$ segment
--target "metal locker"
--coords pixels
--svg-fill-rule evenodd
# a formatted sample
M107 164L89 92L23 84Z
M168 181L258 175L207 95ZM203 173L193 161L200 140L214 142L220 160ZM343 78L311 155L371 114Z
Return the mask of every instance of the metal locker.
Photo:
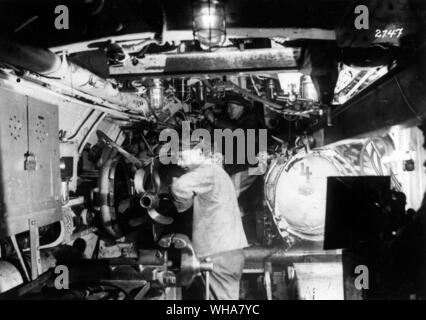
M59 142L58 135L58 110L57 106L45 103L4 89L0 89L0 237L7 236L29 230L28 219L36 219L39 226L53 223L61 218L60 194Z

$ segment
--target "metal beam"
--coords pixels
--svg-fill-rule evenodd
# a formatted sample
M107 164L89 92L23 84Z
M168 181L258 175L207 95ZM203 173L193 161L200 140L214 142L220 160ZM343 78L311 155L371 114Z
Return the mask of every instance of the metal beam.
M336 34L334 30L315 28L227 28L227 39L250 38L283 38L289 40L311 39L318 40L327 40L331 41L336 40ZM166 30L162 36L164 41L184 41L193 40L193 30Z
M124 65L110 67L110 73L112 77L123 76L127 78L138 78L141 76L152 76L191 75L222 74L230 73L234 74L242 72L256 72L279 71L294 70L298 69L297 61L300 50L297 48L282 48L276 49L231 50L210 52L182 53L168 54L158 54L146 55L144 59L141 59L137 65L133 65L130 61L126 61Z
M407 68L400 70L394 70L377 81L343 105L337 108L331 115L333 125L330 127L325 126L327 121L323 120L311 127L309 131L314 135L320 145L327 145L345 139L357 137L364 137L371 133L383 131L395 125L410 126L418 125L426 119L426 60L425 49L418 55L412 59L413 63Z
M318 40L326 40L331 41L336 40L336 34L334 30L315 28L227 28L227 39L248 38L283 38L289 40L309 39ZM88 41L72 43L49 48L54 53L62 52L67 52L68 54L85 51L97 50L106 46L108 42L123 43L135 43L155 38L155 32L138 33L106 37L94 39ZM163 42L170 42L189 41L194 39L193 30L166 30L162 35Z

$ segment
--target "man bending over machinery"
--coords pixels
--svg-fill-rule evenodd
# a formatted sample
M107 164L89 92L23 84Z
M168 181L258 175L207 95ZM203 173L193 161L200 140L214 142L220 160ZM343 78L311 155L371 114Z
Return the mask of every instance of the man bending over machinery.
M239 300L239 286L244 264L244 255L243 248L247 246L247 240L243 228L236 193L232 181L220 164L214 162L209 154L209 147L198 145L182 150L180 157L179 165L185 168L188 172L173 181L171 190L179 213L188 210L193 204L193 221L192 240L196 254L201 260L208 259L214 264L210 279L209 290L210 299Z

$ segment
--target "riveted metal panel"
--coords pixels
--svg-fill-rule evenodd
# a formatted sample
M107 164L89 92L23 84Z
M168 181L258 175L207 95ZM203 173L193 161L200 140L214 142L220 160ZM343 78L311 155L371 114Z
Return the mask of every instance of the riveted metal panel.
M7 90L0 90L0 237L16 234L28 230L28 219L35 219L39 227L59 220L60 216L60 180L59 157L58 124L58 106L47 104Z
M55 208L60 198L60 170L59 149L58 106L47 104L29 97L28 112L29 151L35 155L37 169L33 171L29 171L31 193L30 197L31 201L31 209L36 212Z
M29 192L28 175L24 168L24 156L27 151L27 97L1 89L0 96L0 214L0 234L5 235L13 233L13 226L8 222L23 215L28 211L29 205L29 200L28 196Z

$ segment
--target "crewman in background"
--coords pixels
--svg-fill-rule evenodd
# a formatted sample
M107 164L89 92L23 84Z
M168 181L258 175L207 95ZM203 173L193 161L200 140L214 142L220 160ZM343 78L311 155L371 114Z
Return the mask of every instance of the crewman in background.
M247 129L259 129L263 127L259 117L250 107L249 102L240 95L233 93L228 93L225 99L226 105L227 117L217 117L209 108L203 113L207 121L210 122L213 127L219 129L231 129L229 130L243 129L247 138ZM225 165L225 169L231 177L232 180L235 187L237 198L254 183L258 175L250 175L249 172L250 165L245 154L245 163L237 163L238 154L237 153L237 147L234 142L234 153L233 162L235 163ZM249 143L255 143L256 148L258 145L257 140Z

